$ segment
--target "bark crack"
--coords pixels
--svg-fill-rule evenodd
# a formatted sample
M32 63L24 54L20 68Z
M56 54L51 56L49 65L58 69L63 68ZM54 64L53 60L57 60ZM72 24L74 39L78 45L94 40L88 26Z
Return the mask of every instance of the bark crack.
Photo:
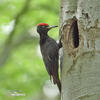
M97 94L90 94L82 96L81 96L74 100L84 100L84 99L95 95Z
M75 67L79 58L84 56L90 53L92 57L93 56L94 56L95 53L100 53L100 51L96 51L92 50L94 51L88 51L84 52L77 56L78 57L73 58L73 63L70 67L67 72L67 74L71 74L71 71L74 70Z

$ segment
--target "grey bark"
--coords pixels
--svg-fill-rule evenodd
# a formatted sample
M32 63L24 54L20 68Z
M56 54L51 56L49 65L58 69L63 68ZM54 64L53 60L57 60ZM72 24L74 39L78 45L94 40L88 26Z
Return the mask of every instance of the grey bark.
M61 92L62 98L62 100L100 100L100 0L61 0L60 11L60 34L63 35L62 41L63 45L63 54L64 52L63 60L61 77L62 89L62 94ZM79 37L79 46L78 48L74 48L67 42L72 42L67 40L68 38L69 31L71 26L71 21L69 20L74 19L73 18L75 15L78 21ZM74 37L69 37L69 40L72 40L70 39Z

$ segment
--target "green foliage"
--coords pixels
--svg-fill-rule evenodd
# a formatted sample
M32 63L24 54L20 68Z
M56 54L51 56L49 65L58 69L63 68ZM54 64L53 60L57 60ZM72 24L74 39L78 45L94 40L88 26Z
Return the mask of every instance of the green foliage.
M32 44L30 45L31 44L26 45L22 45L21 47L14 51L14 53L12 54L10 58L6 64L2 69L0 73L0 80L1 80L0 84L0 88L3 90L5 89L6 92L3 94L6 95L9 93L6 94L7 91L11 90L12 92L12 93L17 90L20 91L21 91L28 96L30 96L30 94L34 94L37 91L41 89L44 83L47 78L47 74L44 67L42 60L38 56L36 53L37 46L33 42L33 46ZM1 91L0 93L2 93Z
M34 39L33 41L28 41L22 44L19 45L21 46L16 47L12 50L11 54L4 65L5 66L0 66L0 100L27 100L34 95L39 91L41 91L42 88L46 80L49 79L41 57L38 55L37 50L38 44L38 40ZM13 38L14 41L18 35L19 36L24 32L30 30L30 28L35 27L36 27L36 25L42 22L45 22L51 25L58 25L59 21L59 1L57 0L31 0L31 1L26 12L20 17L19 21L16 26L15 32ZM2 27L7 25L13 20L15 20L15 16L20 12L23 7L25 3L25 0L0 0L0 53L2 52L4 45L6 39L8 38L9 34L5 34L5 33ZM56 39L58 38L58 29L55 29L50 31L49 35ZM16 92L24 95L26 96L10 96Z

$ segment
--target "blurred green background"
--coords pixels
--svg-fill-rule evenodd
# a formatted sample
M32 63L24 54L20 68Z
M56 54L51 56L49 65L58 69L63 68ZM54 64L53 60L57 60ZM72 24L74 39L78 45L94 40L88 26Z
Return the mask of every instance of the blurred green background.
M43 96L43 88L46 83L47 80L49 80L49 77L44 66L39 50L39 37L37 33L36 32L36 27L39 23L43 22L47 23L51 25L59 25L59 0L0 0L0 100L45 100ZM58 28L51 30L48 34L57 40L58 38L59 33Z

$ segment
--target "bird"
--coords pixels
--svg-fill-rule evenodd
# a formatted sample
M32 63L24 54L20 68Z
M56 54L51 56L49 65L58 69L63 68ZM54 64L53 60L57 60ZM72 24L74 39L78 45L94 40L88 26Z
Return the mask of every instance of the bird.
M48 35L48 31L52 29L53 28L59 27L57 26L51 26L46 23L41 23L37 25L37 31L40 36L40 48L44 64L48 73L50 77L50 81L52 76L53 82L55 85L56 83L61 94L61 83L59 77L59 70L58 72L59 66L59 62L58 64L59 60L59 50L62 46L61 41L58 43L52 38Z

